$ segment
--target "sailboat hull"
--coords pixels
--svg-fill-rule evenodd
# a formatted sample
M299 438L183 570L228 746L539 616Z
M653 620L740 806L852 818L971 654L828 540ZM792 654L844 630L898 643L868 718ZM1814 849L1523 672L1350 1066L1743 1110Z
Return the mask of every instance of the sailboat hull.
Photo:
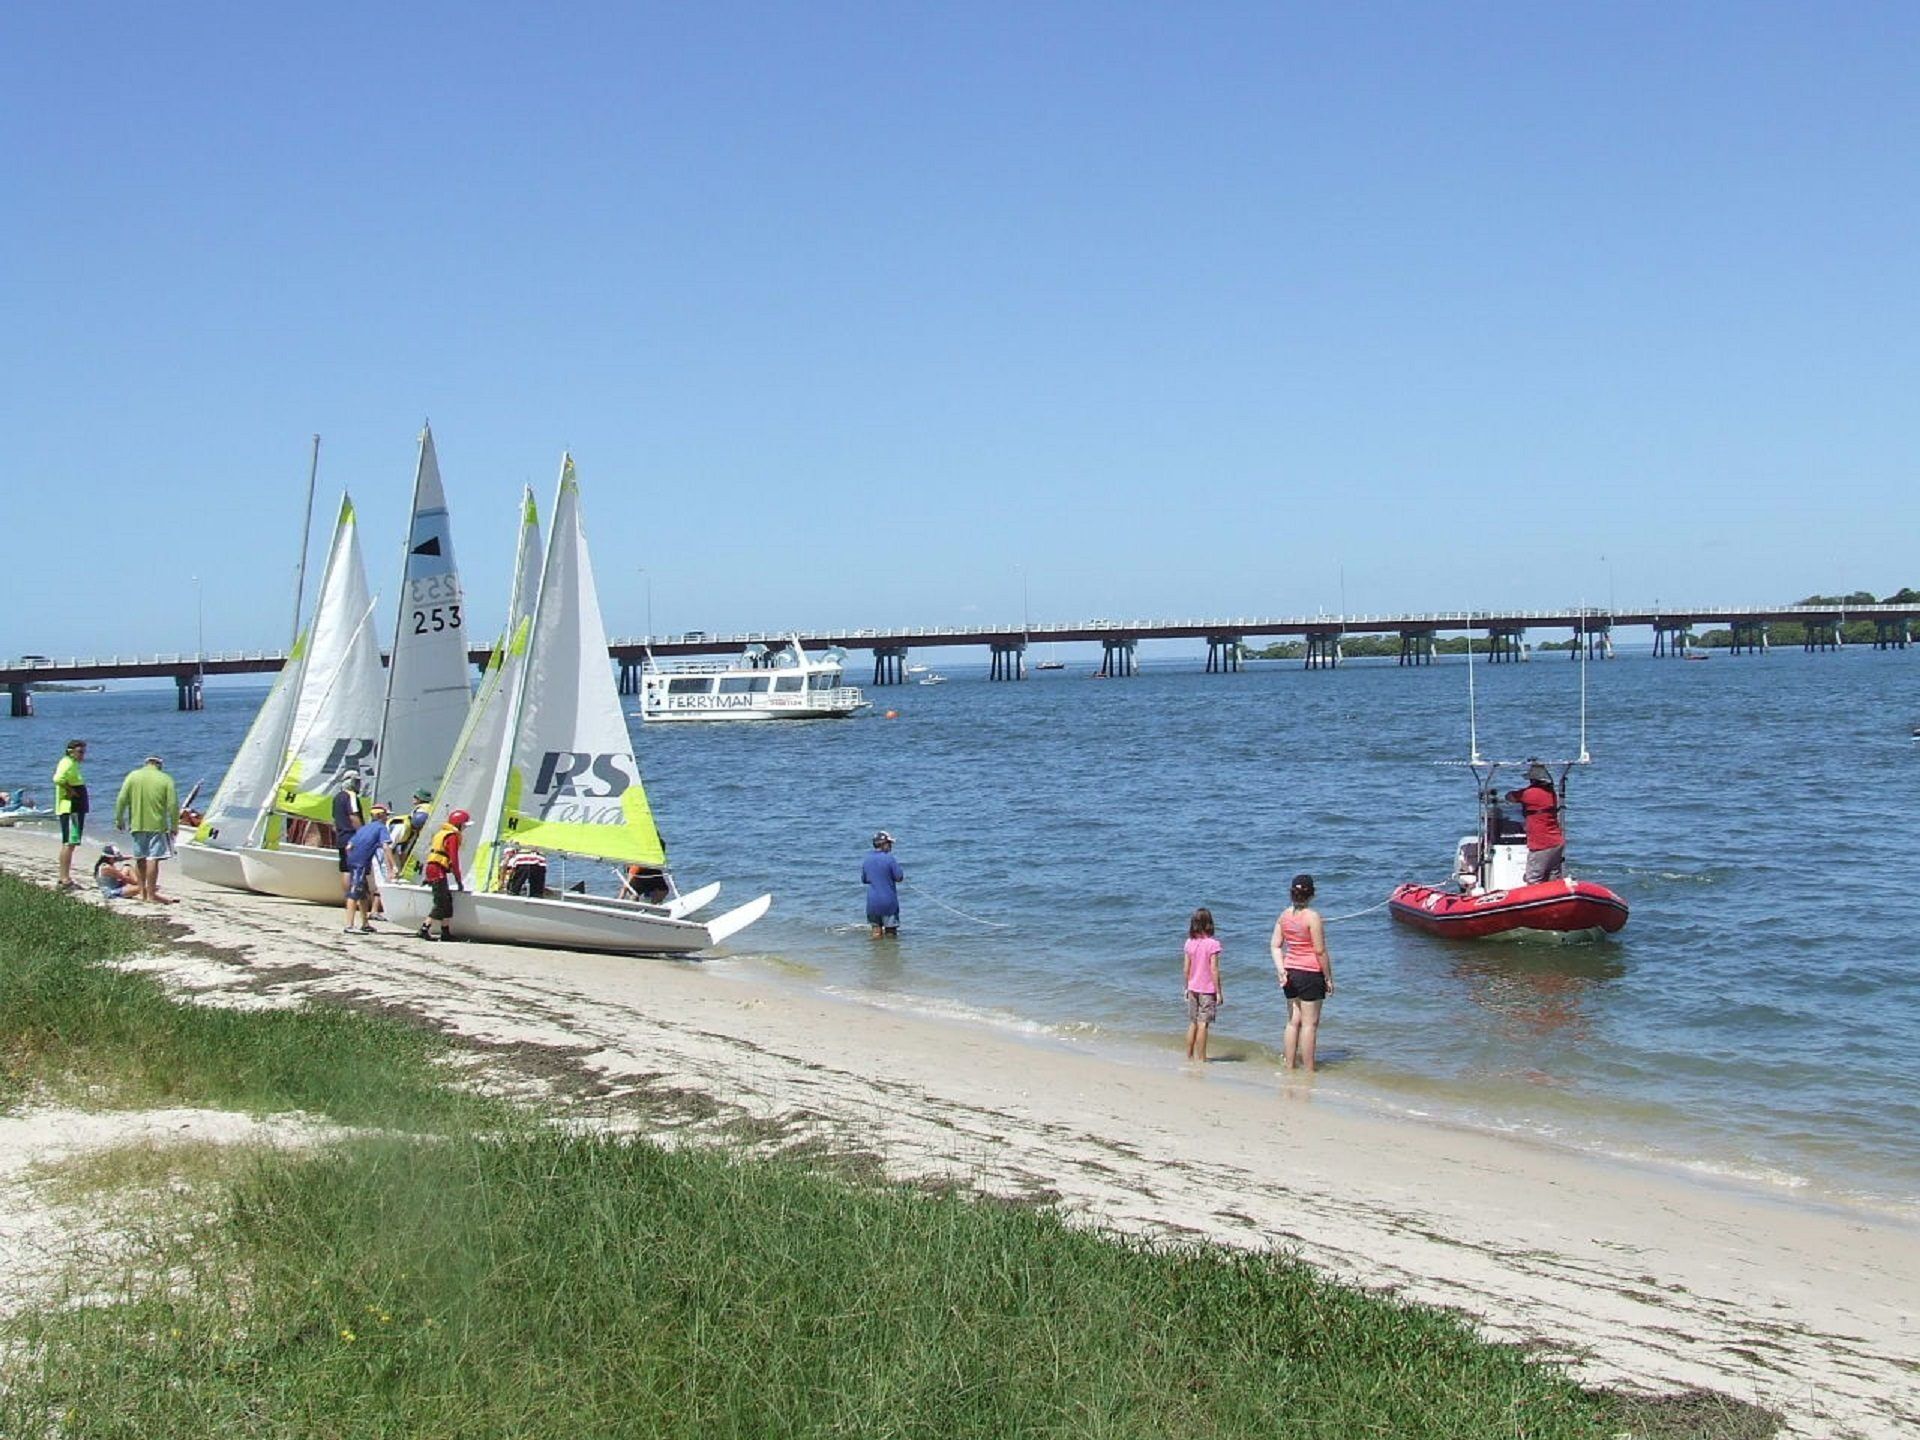
M771 896L763 896L705 923L676 918L665 909L597 896L571 894L534 898L522 895L454 891L451 930L459 939L627 954L676 955L708 949L763 916L770 905ZM381 888L387 916L396 924L414 928L425 921L432 904L432 891L426 886L389 883Z
M338 854L335 849L300 846L283 846L274 849L246 848L239 851L247 888L261 893L320 904L341 905L344 894Z
M181 874L196 881L238 890L249 890L242 860L237 851L188 841L177 846L176 857Z

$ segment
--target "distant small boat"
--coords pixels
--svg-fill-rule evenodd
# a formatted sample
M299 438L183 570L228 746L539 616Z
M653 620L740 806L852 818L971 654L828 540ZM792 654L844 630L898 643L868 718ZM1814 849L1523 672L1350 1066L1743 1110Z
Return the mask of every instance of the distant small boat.
M1055 671L1067 669L1066 663L1055 660L1047 660L1036 663L1035 669L1045 671Z
M909 675L919 675L928 673L929 666L923 664L908 664L905 669L905 673Z
M946 683L947 677L936 672L931 672L922 676L916 683L923 685L933 685Z

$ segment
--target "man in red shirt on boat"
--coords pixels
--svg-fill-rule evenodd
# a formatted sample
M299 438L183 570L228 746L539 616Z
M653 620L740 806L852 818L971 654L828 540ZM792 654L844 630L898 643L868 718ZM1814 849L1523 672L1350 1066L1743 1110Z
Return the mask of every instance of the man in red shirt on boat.
M1543 762L1529 761L1525 785L1506 794L1505 799L1521 806L1524 818L1528 855L1524 879L1528 885L1560 877L1564 871L1565 834L1559 817L1561 798L1550 771Z

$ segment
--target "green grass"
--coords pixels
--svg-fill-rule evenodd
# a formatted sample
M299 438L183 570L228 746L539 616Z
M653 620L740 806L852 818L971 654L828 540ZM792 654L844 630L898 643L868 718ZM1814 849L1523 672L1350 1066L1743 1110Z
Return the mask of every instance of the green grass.
M1454 1318L1340 1288L1287 1261L1204 1247L1162 1252L1067 1227L1050 1213L845 1183L783 1164L543 1132L504 1141L353 1141L308 1158L264 1161L194 1257L153 1257L198 1270L188 1293L60 1314L29 1329L41 1366L13 1380L0 1431L24 1435L59 1412L67 1435L747 1436L1201 1436L1596 1437L1616 1434L1610 1407L1511 1349L1483 1344Z
M130 919L38 888L0 870L0 1110L10 1109L35 1090L102 1109L200 1104L260 1113L302 1109L346 1123L400 1127L436 1127L479 1115L496 1124L502 1109L449 1089L434 1060L447 1052L444 1042L424 1031L343 1009L319 1007L279 1011L244 1011L178 1003L155 978L102 963L156 946L155 934Z
M0 877L0 927L21 916L0 959L0 1036L17 1083L47 1078L206 1103L304 1109L345 1119L432 1118L437 1136L356 1135L304 1154L264 1152L238 1165L192 1162L192 1198L141 1227L119 1290L83 1276L92 1304L51 1307L1 1326L0 1435L316 1437L940 1437L1465 1437L1765 1436L1772 1420L1731 1404L1651 1410L1585 1391L1514 1349L1482 1343L1454 1317L1340 1287L1283 1258L1194 1246L1165 1250L1068 1227L1053 1213L849 1180L799 1165L563 1133L454 1096L435 1080L436 1042L392 1022L345 1015L205 1012L168 1002L152 983L93 962L140 943L122 920ZM154 1187L163 1175L144 1153L73 1168L70 1187Z

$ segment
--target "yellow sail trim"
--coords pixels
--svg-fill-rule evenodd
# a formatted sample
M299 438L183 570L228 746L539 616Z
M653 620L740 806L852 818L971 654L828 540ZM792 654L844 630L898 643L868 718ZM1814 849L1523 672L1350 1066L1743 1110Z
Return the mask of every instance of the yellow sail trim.
M263 706L270 704L283 685L287 683L289 670L304 660L310 631L301 631L296 636L288 656L270 689L268 697ZM214 828L211 820L204 819L195 829L192 838L197 843L205 843L212 837ZM278 833L276 828L275 839L277 843Z
M510 783L510 791L500 830L501 842L630 864L665 865L666 854L642 785L631 785L620 798L622 817L619 825L548 820L515 808L519 795L520 773L516 770Z

